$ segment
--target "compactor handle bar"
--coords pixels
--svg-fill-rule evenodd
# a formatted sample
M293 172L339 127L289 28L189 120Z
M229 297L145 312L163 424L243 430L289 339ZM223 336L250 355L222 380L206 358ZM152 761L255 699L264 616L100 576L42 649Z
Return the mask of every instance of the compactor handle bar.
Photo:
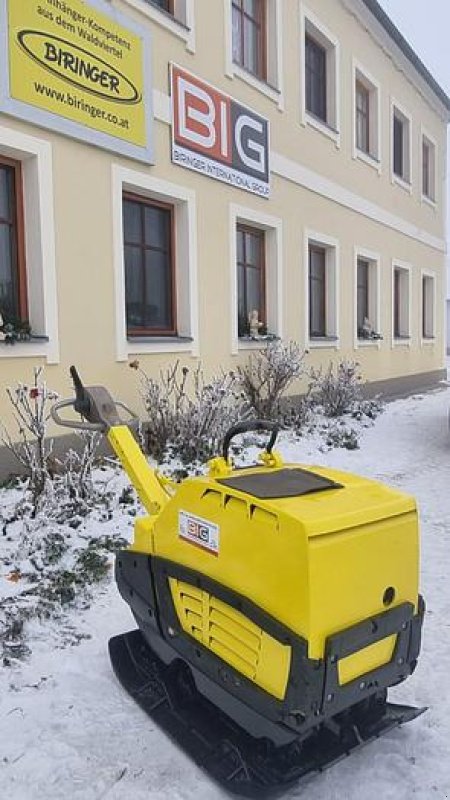
M104 387L98 386L84 387L76 369L73 365L70 370L75 390L75 398L68 399L56 402L51 409L51 415L54 421L59 425L79 430L107 432L113 426L126 424L130 427L136 427L139 421L138 417L124 404L119 401L115 401ZM85 420L84 422L62 418L58 412L64 407L71 407ZM130 418L125 422L121 420L117 411L118 407L126 411Z
M264 431L271 432L270 438L266 447L266 451L269 455L271 453L279 431L279 428L277 424L266 420L258 419L243 421L230 428L224 437L222 450L223 458L228 462L228 456L231 440L236 436L240 434L252 431Z

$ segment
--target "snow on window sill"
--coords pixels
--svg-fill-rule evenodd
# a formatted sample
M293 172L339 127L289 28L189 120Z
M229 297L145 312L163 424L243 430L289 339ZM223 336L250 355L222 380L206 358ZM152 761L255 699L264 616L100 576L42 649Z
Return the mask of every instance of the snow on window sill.
M46 336L32 335L29 339L20 341L8 342L0 340L0 358L19 358L46 357L48 354L48 349L49 337Z
M260 349L262 348L271 342L278 341L280 337L275 334L269 334L256 337L246 336L242 336L238 337L238 350L253 349Z

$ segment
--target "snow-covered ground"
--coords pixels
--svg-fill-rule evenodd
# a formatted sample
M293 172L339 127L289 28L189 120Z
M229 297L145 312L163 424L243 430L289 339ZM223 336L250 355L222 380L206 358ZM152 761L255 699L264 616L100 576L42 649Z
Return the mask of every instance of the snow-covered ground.
M60 637L51 637L51 624L33 630L33 654L24 664L0 670L0 797L10 800L148 800L217 800L228 796L215 785L166 738L122 690L111 673L106 645L110 636L134 627L131 615L120 598L111 578L89 610L70 613L66 623L91 636L75 646L60 648ZM289 791L285 798L306 797L310 800L438 800L450 799L450 437L447 424L450 394L450 389L391 403L373 426L363 432L360 449L321 451L315 438L294 441L282 436L279 448L287 460L335 466L379 479L415 495L420 507L422 542L421 587L427 606L421 657L415 674L390 694L394 701L430 706L427 714L367 746L300 788Z

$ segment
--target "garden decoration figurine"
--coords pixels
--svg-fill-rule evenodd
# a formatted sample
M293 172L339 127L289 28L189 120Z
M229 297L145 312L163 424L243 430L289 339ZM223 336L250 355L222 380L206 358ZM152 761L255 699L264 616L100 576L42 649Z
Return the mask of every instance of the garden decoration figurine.
M381 334L375 332L372 325L370 321L367 317L364 317L362 326L358 332L360 337L366 339L374 339L378 340L382 338Z
M260 330L263 324L259 319L258 310L254 309L248 314L249 328L250 336L253 338L258 338Z

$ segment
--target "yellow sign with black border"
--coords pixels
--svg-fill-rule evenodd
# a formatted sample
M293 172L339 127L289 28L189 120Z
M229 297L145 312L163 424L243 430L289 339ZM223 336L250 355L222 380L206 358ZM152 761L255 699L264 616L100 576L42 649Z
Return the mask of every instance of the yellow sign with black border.
M37 124L43 123L69 135L75 132L74 125L101 134L98 140L90 133L81 137L103 146L111 145L111 140L120 140L134 148L147 150L148 144L145 74L145 39L131 20L122 21L122 16L106 7L99 0L25 0L7 0L8 43L9 55L9 98L18 110L23 103L38 110ZM69 127L57 123L55 116L69 123ZM32 112L28 118L34 121Z

